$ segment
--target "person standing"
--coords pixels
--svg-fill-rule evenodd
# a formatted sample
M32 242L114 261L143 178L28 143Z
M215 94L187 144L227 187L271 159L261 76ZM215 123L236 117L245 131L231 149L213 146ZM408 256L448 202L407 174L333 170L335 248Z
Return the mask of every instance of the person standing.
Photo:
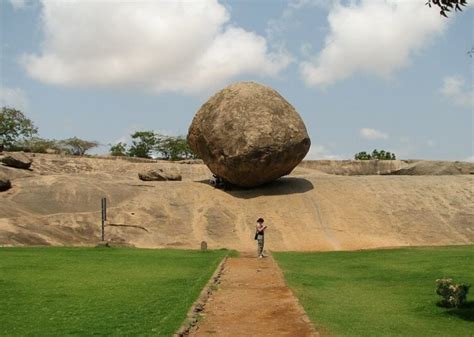
M256 234L255 236L258 243L258 258L262 258L264 257L263 253L264 245L264 234L267 227L267 226L262 223L264 223L264 219L260 217L257 221L256 230Z

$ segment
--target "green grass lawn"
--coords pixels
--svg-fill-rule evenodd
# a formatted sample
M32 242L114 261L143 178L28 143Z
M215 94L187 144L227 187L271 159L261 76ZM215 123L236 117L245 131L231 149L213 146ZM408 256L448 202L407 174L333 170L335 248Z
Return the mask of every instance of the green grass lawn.
M0 248L0 336L69 336L73 335L102 336L118 335L143 336L171 336L179 327L185 318L188 310L222 259L228 252L223 250L215 251L156 250L111 248Z
M458 336L474 337L474 246L456 247L418 248L387 250L377 250L349 252L307 253L273 253L283 271L288 282L314 323L333 336ZM471 292L468 296L468 305L462 309L445 309L435 305L440 298L435 292L435 279L449 276L456 282L463 282L472 284Z

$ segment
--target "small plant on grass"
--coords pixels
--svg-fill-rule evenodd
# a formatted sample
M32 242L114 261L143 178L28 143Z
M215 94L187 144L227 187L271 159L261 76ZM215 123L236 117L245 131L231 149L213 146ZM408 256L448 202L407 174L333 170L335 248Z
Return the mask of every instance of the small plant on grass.
M469 284L455 284L452 279L436 279L436 293L444 298L438 303L442 306L449 308L455 307L459 307L465 303L470 286Z

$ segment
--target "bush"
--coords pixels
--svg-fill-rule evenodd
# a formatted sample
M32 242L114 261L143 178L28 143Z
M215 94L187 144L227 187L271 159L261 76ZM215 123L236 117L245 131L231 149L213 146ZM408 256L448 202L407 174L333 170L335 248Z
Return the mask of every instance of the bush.
M113 156L126 156L127 154L127 144L122 142L120 142L118 143L113 145L109 144L110 146L110 154Z
M452 279L436 279L436 293L444 298L439 302L439 305L449 308L455 307L459 307L465 303L470 285L466 284L455 284Z
M171 160L194 159L195 157L188 144L187 139L183 136L168 136L157 134L156 137L157 140L155 148L156 152L160 154L162 159Z
M150 158L153 157L168 160L196 159L188 144L187 139L183 136L169 136L160 134L153 131L137 131L131 135L132 143L130 147L126 150L127 143L119 143L111 147L110 151L112 155L121 155L125 151L127 156L134 157Z
M396 160L396 156L395 154L388 151L383 150L379 151L376 149L374 149L371 154L364 151L355 154L354 157L355 160Z
M13 151L21 151L35 153L60 153L60 147L57 141L53 140L45 139L38 137L33 137L30 139L24 139L20 141L13 143L8 150Z
M132 144L128 150L128 155L131 157L147 158L151 158L151 155L157 142L155 134L153 131L137 131L131 135L132 140Z
M58 142L60 149L66 153L73 155L80 156L84 156L87 151L100 145L98 141L89 141L80 139L76 137L72 137L74 138L69 138Z

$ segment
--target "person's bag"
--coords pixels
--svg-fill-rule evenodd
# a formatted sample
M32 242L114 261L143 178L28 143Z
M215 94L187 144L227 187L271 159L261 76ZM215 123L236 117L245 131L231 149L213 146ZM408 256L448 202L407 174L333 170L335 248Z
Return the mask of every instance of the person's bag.
M254 239L255 240L259 239L258 238L258 231L256 231Z

